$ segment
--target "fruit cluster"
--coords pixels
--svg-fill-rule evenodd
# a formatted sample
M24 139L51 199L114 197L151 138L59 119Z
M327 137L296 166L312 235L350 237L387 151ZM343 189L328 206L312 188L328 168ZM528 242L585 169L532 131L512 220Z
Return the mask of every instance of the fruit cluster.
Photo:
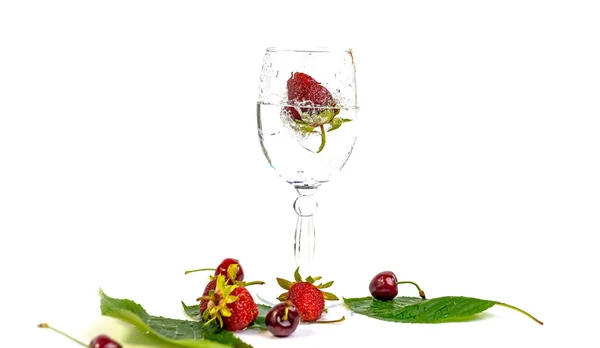
M255 284L265 284L260 281L244 282L244 270L237 259L227 258L222 261L216 269L203 269L188 271L186 273L204 270L215 270L205 288L202 296L197 299L200 303L200 312L203 320L207 324L215 322L221 327L230 331L242 330L253 324L258 316L258 308L252 296L245 287ZM298 268L294 275L294 283L277 277L277 282L287 291L278 297L281 302L271 308L265 318L265 327L274 335L278 337L287 337L295 331L300 321L307 322L315 322L321 318L325 308L324 304L325 300L338 300L337 296L321 290L331 286L334 281L314 285L321 277L314 277L301 278ZM343 319L335 321L320 321L324 323L337 322Z
M333 281L322 283L320 277L301 277L298 267L294 273L294 281L276 278L278 284L286 291L277 298L280 302L272 307L261 305L266 314L262 314L259 321L259 308L246 286L265 283L261 281L245 281L243 268L237 259L226 258L217 267L193 270L185 273L210 270L214 272L209 278L202 295L197 298L200 317L204 326L212 325L224 330L233 331L243 330L252 326L270 331L275 337L286 337L295 332L301 322L308 323L329 323L342 322L345 318L328 321L320 320L325 310L325 300L338 300L337 296L323 290L333 286ZM521 309L501 302L462 297L444 297L426 300L425 293L414 281L399 281L392 271L384 271L375 275L369 283L369 290L372 297L352 299L344 298L345 302L354 312L379 319L395 321L431 323L447 318L460 318L474 315L494 305L510 308L526 315L541 325L544 323ZM103 334L96 336L88 345L44 323L37 326L52 330L85 347L94 348L121 348L122 346L110 337ZM398 284L410 284L416 287L420 298L407 297L394 301L398 293ZM446 303L454 303L459 300L472 306L443 307L445 312L441 314L432 309ZM390 317L390 313L401 314L411 312L411 316ZM352 303L361 302L360 306L352 307ZM386 316L380 316L384 308ZM419 321L412 320L419 315Z

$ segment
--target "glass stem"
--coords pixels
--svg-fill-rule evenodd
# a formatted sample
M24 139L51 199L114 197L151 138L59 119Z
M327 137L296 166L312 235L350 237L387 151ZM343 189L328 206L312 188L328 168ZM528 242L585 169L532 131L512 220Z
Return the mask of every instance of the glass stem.
M294 254L297 267L300 267L300 271L305 274L310 274L312 271L315 249L315 236L314 215L318 206L315 195L317 189L313 188L297 188L299 196L294 203L294 209L298 216L295 233L294 246Z

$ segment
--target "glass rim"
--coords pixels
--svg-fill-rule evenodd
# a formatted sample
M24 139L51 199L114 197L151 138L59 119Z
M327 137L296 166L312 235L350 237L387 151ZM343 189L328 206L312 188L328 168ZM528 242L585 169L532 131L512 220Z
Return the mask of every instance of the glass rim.
M319 47L300 47L296 48L292 47L284 47L270 46L272 47L267 47L266 51L270 53L284 52L297 53L344 53L351 54L353 53L351 48L347 48L325 47L327 46Z

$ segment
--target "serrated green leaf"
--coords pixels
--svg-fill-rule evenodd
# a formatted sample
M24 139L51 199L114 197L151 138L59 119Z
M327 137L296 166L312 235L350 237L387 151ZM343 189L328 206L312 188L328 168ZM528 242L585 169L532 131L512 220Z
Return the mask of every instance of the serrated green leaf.
M219 328L214 325L205 325L201 322L166 318L149 315L142 306L128 299L118 299L109 297L100 289L100 307L102 315L109 316L126 322L134 326L139 330L158 340L166 341L172 344L193 348L225 348L229 347L242 348L251 348L251 346L237 338L230 332Z
M322 292L323 295L325 300L339 300L339 298L335 295L331 293L327 292Z
M299 268L298 266L294 273L294 278L296 282L302 282L303 280L299 272Z
M287 290L289 290L293 284L293 283L287 280L280 278L276 278L277 283L284 289Z
M494 306L497 302L467 297L449 296L424 300L416 297L397 297L391 301L379 301L371 297L355 298L343 298L344 302L348 308L357 313L373 318L388 321L408 323L433 323L462 320L467 319Z
M201 320L200 308L199 304L191 305L186 305L182 300L181 303L183 307L185 313L189 318L197 320Z

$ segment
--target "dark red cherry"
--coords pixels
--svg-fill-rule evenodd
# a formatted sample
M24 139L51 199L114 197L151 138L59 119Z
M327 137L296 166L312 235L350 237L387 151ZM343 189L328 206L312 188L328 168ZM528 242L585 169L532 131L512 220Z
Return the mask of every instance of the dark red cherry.
M371 294L375 299L383 301L388 301L393 299L397 296L398 292L397 279L394 273L390 271L385 271L377 274L371 281L369 285L369 290Z
M289 300L278 304L272 307L267 314L265 318L265 323L269 331L276 337L286 337L292 334L296 329L300 321L300 317L297 308Z
M238 265L235 279L237 281L242 281L244 278L244 272L242 267L237 259L231 258L226 258L220 263L215 272L214 276L216 277L219 275L223 275L227 278L228 276L227 271L229 266L233 264L237 264Z
M122 348L122 346L116 342L111 338L105 335L102 334L97 336L90 342L90 348Z

